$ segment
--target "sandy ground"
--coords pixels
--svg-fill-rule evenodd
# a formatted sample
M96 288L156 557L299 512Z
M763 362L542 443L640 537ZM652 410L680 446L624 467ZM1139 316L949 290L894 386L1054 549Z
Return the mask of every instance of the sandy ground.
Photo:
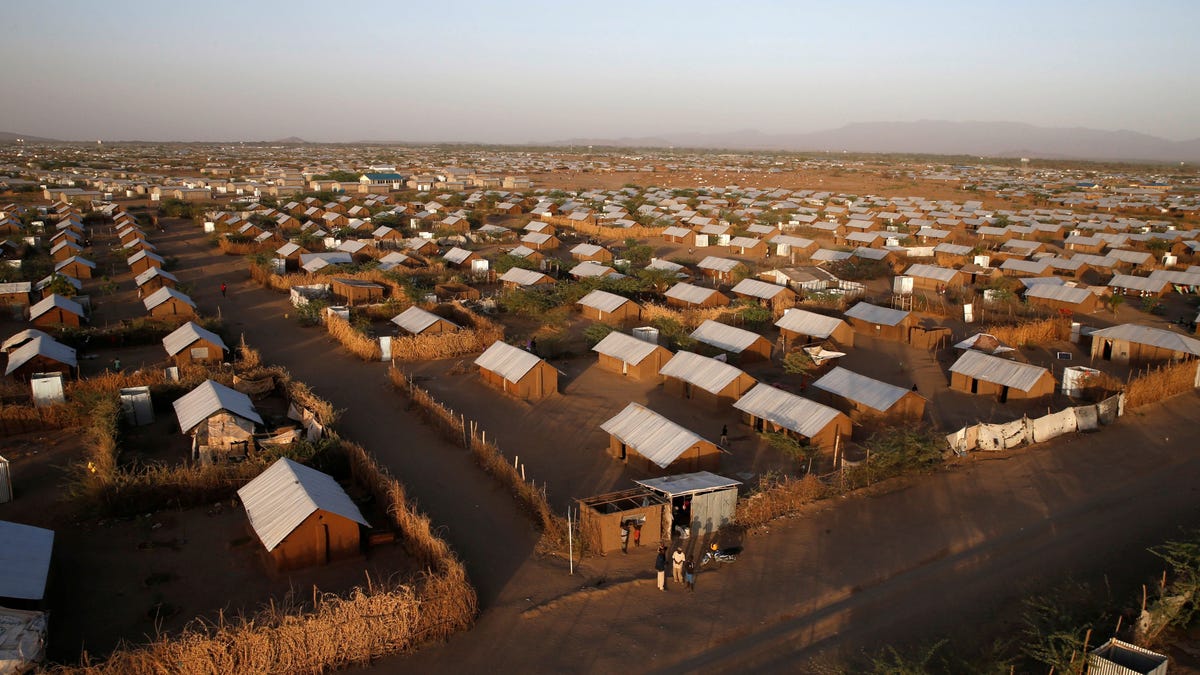
M826 502L745 539L746 552L735 564L701 574L696 593L656 592L651 581L651 550L587 560L569 577L564 561L531 556L534 532L509 497L480 472L461 450L442 441L409 414L386 384L383 365L354 361L319 331L298 329L283 296L252 287L240 259L213 260L198 232L174 231L167 238L181 260L180 276L194 283L201 302L217 302L215 287L228 280L232 293L219 303L228 320L271 360L285 365L344 411L342 426L348 436L363 443L400 477L466 562L473 582L480 588L483 609L477 628L411 656L387 659L376 665L381 672L496 670L561 671L712 670L718 672L795 668L812 656L950 633L976 640L997 627L989 621L1007 604L1070 573L1133 580L1151 563L1143 548L1197 524L1199 513L1193 492L1200 466L1193 441L1178 431L1200 423L1199 397L1187 394L1148 414L1135 414L1097 435L1076 436L1004 454L968 458L949 470L888 485L883 491ZM506 405L494 402L474 416L505 415ZM550 456L554 448L529 449ZM588 379L580 374L568 388Z

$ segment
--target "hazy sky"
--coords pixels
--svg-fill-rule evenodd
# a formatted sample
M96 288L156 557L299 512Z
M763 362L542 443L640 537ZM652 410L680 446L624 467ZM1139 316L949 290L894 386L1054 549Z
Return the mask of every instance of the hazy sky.
M1200 138L1200 0L1124 2L945 1L813 2L601 2L404 1L355 3L251 0L181 3L3 0L0 11L0 130L65 139L262 140L296 135L311 141L379 140L516 142L752 129L773 133L816 131L854 122L929 119L1007 121L1141 131L1178 140Z

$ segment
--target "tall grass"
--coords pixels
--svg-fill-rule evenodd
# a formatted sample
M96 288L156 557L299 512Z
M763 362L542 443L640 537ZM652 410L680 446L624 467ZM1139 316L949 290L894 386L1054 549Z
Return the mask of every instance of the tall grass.
M454 310L451 319L462 326L462 330L446 333L400 337L392 341L392 357L398 361L422 361L449 358L482 351L493 343L504 339L504 326L468 310L456 302L449 306Z
M1004 324L990 325L983 328L979 332L991 334L1004 343L1014 346L1034 345L1070 339L1071 323L1070 319L1056 317L1031 321L1015 324Z
M325 323L328 333L354 355L365 361L380 361L382 354L378 341L364 334L344 319L334 314L330 313L325 316Z
M1136 377L1131 378L1126 387L1126 406L1135 409L1193 390L1198 366L1200 361L1184 361L1148 369Z

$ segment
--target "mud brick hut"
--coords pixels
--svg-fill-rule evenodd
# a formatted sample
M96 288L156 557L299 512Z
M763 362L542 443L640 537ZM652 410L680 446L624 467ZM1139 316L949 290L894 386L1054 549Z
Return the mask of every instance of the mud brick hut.
M773 345L770 340L757 333L711 320L705 320L690 334L690 338L721 350L740 363L745 363L770 359Z
M143 299L144 306L152 317L159 319L184 318L194 318L197 313L195 304L189 296L173 288L163 286Z
M221 363L228 348L219 336L190 321L188 321L162 339L162 343L168 355L179 366L195 363Z
M859 302L844 313L847 319L856 332L863 335L869 335L888 340L900 342L908 342L909 331L914 321L911 312L883 307L864 302Z
M742 279L730 290L734 295L741 299L751 300L769 308L776 312L780 312L795 305L797 297L796 292L787 287L754 279Z
M660 370L660 375L664 376L664 388L669 394L695 400L716 409L733 403L756 383L755 379L741 370L721 361L685 351L679 351Z
M578 261L591 261L601 263L610 263L613 259L613 254L607 249L599 245L586 243L582 243L573 247L570 251L572 258Z
M547 275L540 272L525 269L517 267L512 267L499 277L499 280L506 289L511 289L527 287L546 286L550 286L554 284L555 280Z
M174 275L159 268L152 267L147 270L135 276L135 283L141 292L143 297L158 290L159 288L166 287L175 288L179 280Z
M640 318L641 308L637 303L630 299L613 293L597 289L590 292L576 303L580 305L582 315L587 318L599 321L635 321Z
M557 392L557 379L558 371L548 363L531 353L501 341L496 341L475 360L474 364L479 367L480 375L484 382L518 398L530 400L540 400Z
M391 319L392 323L396 324L399 328L412 335L431 335L456 331L460 329L458 325L440 316L416 306L412 306Z
M951 376L950 388L960 392L983 395L995 395L1001 404L1013 399L1034 399L1054 394L1055 381L1051 371L1038 366L1012 361L973 350L966 350L950 368Z
M851 418L838 410L765 384L760 383L734 403L734 407L743 413L745 421L759 432L780 432L788 434L803 443L808 443L826 452L832 452L840 437L850 437L852 431Z
M21 316L29 308L33 282L27 281L0 283L0 309L6 308L17 316Z
M80 304L63 296L52 293L37 303L30 307L30 323L39 327L50 327L59 326L78 327L83 323L84 311Z
M733 520L735 514L739 482L707 471L697 472L633 481L639 485L662 496L668 503L666 528L671 534L681 536L708 537Z
M633 531L638 531L637 541L643 546L654 547L660 543L666 530L666 521L669 511L666 497L641 486L635 488L605 494L578 500L580 519L580 533L589 549L604 554L622 549L623 543L623 531L628 531L624 543L629 549L636 546Z
M140 274L148 269L152 267L163 267L165 263L164 259L158 255L145 250L141 250L136 253L127 259L127 263L131 270L135 275Z
M235 457L245 457L252 448L255 426L264 424L249 396L212 380L207 380L188 393L176 400L173 405L182 432L193 437L193 458L207 464Z
M384 286L376 283L354 279L340 278L334 278L331 282L331 293L335 299L348 306L352 306L382 302L385 290Z
M706 308L725 306L730 305L730 299L715 289L701 287L684 282L678 282L664 293L668 305L687 309Z
M1200 358L1200 340L1170 330L1134 324L1123 324L1091 332L1091 360L1105 360L1124 364L1145 365L1166 363Z
M361 555L362 528L370 526L355 504L333 477L283 457L237 491L245 508L250 527L265 549L267 555L277 570L287 570L322 564Z
M63 344L44 334L33 336L22 344L8 352L5 374L21 381L27 381L36 373L58 372L69 378L75 373L78 366L75 349Z
M1073 313L1091 313L1097 311L1100 307L1100 302L1098 296L1085 288L1062 285L1048 284L1035 284L1027 289L1024 296L1029 304L1042 306L1061 311L1067 311Z
M784 341L785 350L795 345L803 345L816 341L831 341L840 347L852 347L854 342L854 331L849 324L840 319L800 309L793 308L788 310L774 325L779 328Z
M630 403L622 411L599 426L609 435L608 455L649 473L711 470L719 468L721 451L717 445L655 412L637 403Z
M927 401L915 391L884 382L853 372L841 367L836 367L813 383L813 387L826 393L830 403L849 414L852 419L863 416L880 416L899 420L920 421L923 417Z
M74 256L64 261L57 263L54 268L55 273L73 277L77 279L90 279L92 276L92 271L95 267L95 263L79 256Z
M662 346L636 338L620 332L615 331L610 333L591 349L598 354L598 365L601 369L627 376L642 381L656 381L660 380L659 371L672 357L672 353Z

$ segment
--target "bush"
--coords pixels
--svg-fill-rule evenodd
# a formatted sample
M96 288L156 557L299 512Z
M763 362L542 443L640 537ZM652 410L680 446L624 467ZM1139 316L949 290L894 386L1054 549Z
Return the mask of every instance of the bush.
M597 344L611 333L615 331L615 327L605 323L594 323L586 328L583 333L589 345L593 346Z

